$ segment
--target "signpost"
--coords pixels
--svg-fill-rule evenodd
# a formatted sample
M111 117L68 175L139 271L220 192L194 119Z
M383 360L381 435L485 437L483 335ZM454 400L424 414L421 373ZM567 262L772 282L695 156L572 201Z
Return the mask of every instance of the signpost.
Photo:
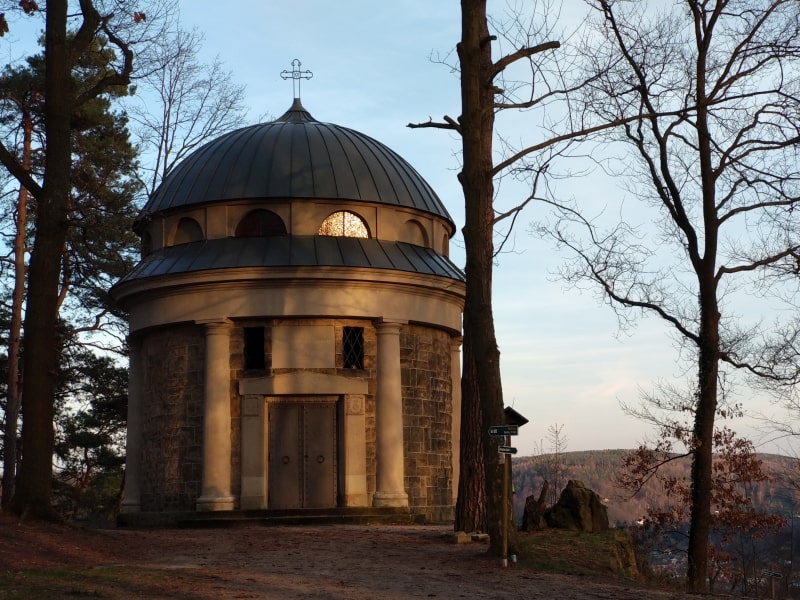
M775 579L782 579L782 574L778 572L765 569L761 571L762 576L770 578L771 590L771 596L774 600L775 596Z
M508 534L511 499L510 489L511 477L511 455L517 453L517 448L510 446L510 436L518 436L518 428L529 421L510 407L506 407L504 411L506 424L490 426L488 432L491 437L503 437L502 444L498 446L498 452L504 456L503 489L502 532L502 567L508 567Z
M504 425L502 426L493 426L489 428L489 436L514 436L518 435L518 425Z

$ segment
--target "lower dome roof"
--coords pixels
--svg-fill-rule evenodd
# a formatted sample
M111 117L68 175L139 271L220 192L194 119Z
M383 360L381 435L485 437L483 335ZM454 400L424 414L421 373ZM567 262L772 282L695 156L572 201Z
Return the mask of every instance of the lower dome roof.
M326 236L274 236L257 238L222 238L166 247L147 256L129 273L115 285L115 289L135 280L218 269L264 267L273 269L283 267L353 267L395 270L438 276L460 281L465 279L463 272L448 259L432 249L401 242L391 242L375 239Z

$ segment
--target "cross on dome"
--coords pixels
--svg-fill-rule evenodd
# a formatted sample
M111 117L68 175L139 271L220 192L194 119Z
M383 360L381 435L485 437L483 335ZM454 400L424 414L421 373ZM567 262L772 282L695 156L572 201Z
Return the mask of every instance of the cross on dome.
M302 62L298 59L294 59L291 64L292 66L292 70L283 70L280 74L283 80L292 79L294 98L299 100L300 96L300 85L302 79L310 79L313 77L313 73L309 70L302 71L300 69Z

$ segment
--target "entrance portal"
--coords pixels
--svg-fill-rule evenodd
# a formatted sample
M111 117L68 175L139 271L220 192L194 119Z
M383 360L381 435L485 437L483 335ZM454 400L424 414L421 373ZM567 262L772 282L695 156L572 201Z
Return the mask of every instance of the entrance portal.
M268 508L281 509L304 508L334 508L337 502L336 401L325 397L324 400L299 399L292 401L270 402L268 410Z

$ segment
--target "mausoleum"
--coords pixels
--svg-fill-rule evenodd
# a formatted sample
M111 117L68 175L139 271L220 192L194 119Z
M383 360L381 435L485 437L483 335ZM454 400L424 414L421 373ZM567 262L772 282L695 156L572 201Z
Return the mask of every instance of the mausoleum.
M186 158L168 175L140 213L135 227L142 240L142 259L112 290L113 299L130 314L130 373L126 486L122 511L148 513L273 509L296 510L353 507L399 507L430 520L451 519L457 484L460 395L460 331L465 289L463 273L449 260L449 243L456 226L436 193L407 161L383 144L355 130L315 120L296 98L290 109L277 120L239 129L213 140Z

